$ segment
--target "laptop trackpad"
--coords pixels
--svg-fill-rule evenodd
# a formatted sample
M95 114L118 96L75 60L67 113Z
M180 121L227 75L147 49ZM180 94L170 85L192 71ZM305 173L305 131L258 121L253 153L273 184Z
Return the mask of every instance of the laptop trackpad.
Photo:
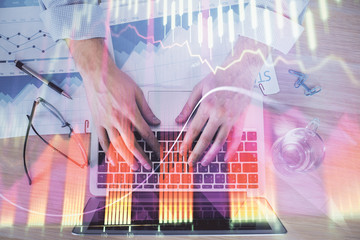
M177 126L175 120L178 115L181 111L183 107L191 93L190 91L148 91L148 102L151 108L154 113L161 121L161 127L165 126L168 127Z

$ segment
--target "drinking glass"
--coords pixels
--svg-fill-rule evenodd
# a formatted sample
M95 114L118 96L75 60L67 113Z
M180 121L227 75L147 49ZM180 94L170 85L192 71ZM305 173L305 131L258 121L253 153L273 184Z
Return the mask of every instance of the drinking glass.
M274 166L280 173L284 174L303 173L311 171L319 167L324 159L325 151L325 146L323 140L316 132L319 125L319 119L315 118L304 128L297 128L290 131L284 136L278 139L272 146L272 158Z

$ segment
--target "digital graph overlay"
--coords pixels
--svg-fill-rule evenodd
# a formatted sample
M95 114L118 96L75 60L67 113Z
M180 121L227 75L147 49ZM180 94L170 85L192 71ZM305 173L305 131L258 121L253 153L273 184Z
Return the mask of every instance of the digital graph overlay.
M42 74L52 73L75 72L76 70L71 56L65 42L63 41L54 41L46 30L40 18L40 10L39 6L34 6L32 7L23 7L0 9L0 76L13 76L24 75L23 72L15 67L14 60L17 59L22 61Z
M72 96L73 100L69 100L60 95L38 80L28 75L20 76L0 76L0 138L24 136L28 122L26 115L30 113L34 99L40 96L45 99L58 109L64 117L71 125L77 129L76 132L84 132L84 125L86 120L90 120L90 111L87 102L84 88L81 77L79 73L57 73L59 74L43 75L48 79L66 91ZM56 126L56 119L43 107L37 109L37 127L41 134L67 134L66 129L60 128ZM30 134L34 134L31 130Z
M281 56L277 56L273 61L267 63L265 57L260 51L246 50L236 59L225 66L221 66L221 55L233 47L234 41L234 35L242 20L241 14L243 1L235 1L236 4L229 6L211 3L212 9L204 10L209 13L207 18L203 16L202 11L199 4L199 9L191 14L181 10L181 3L176 6L177 1L171 1L172 9L176 9L167 18L163 17L155 18L155 29L153 34L147 33L148 20L131 22L131 23L117 25L112 27L112 34L114 42L123 40L128 41L129 37L139 43L136 47L130 46L140 52L140 48L145 48L145 44L153 44L157 49L161 48L165 50L176 48L183 48L193 59L197 59L199 63L207 66L211 72L215 74L219 70L225 71L233 65L241 61L245 55L260 55L263 59L264 63L269 67L276 65L280 62L290 65L297 65L301 71L311 73L323 67L331 62L338 62L350 80L355 84L359 84L352 72L346 63L344 59L333 54L321 59L319 63L312 67L306 67L304 63L300 60L287 60ZM308 49L315 52L317 45L316 35L314 31L314 16L310 9L300 18L305 18L306 22L306 34L308 41ZM125 45L127 49L115 49L115 51L121 51L121 60L118 65L123 66L124 58L127 59L124 55L129 54L129 45ZM321 10L320 15L322 19L326 16L326 21L328 18L327 8ZM220 54L212 53L213 49L219 48L220 45L224 47L217 50ZM199 28L199 23L207 22L207 28L203 26ZM188 34L179 33L181 28L187 30ZM125 22L129 19L122 18L116 22ZM208 52L206 53L202 50L200 54L199 49L204 49L204 44ZM261 82L261 73L255 83ZM172 41L167 40L169 35L172 35ZM291 6L294 13L296 6ZM206 33L208 39L203 39ZM120 35L127 35L124 38ZM156 1L157 6L160 1ZM323 4L327 5L326 0ZM111 21L115 23L116 19Z
M244 51L240 57L226 66L220 66L222 61L231 51L231 42L227 40L232 35L226 32L214 38L214 44L212 45L212 58L209 51L204 53L200 49L199 26L195 20L192 21L191 27L186 19L190 18L184 13L182 21L179 16L175 17L176 21L175 27L172 28L164 24L164 19L161 17L154 19L154 33L148 33L148 21L146 20L112 26L112 36L114 43L115 58L119 66L128 73L142 86L149 84L166 84L178 87L182 85L184 81L190 81L190 85L194 85L210 72L216 73L219 70L225 70L233 64L240 62L246 54L261 54L261 52L253 51ZM300 61L288 61L281 57L275 59L275 64L280 61L290 64L294 64L299 66L301 70L305 70L309 73L317 69L322 67L331 61L337 61L351 80L356 81L351 71L343 60L333 55L326 58L316 66L311 68L305 68L304 64ZM23 43L32 39L50 39L46 33L36 29L37 32L27 35L20 33L9 35L8 40L12 41L16 38L21 39ZM209 11L209 16L213 22L213 32L219 33L218 21L219 11L219 7ZM11 98L15 98L15 92L20 93L23 85L19 85L19 89L13 88L12 93L2 92L1 100L7 104ZM231 9L230 7L222 7L224 20L223 26L229 25L227 15ZM258 78L258 83L261 79L268 78L269 74L264 71ZM200 12L192 12L193 20L198 13ZM201 67L205 65L208 69L205 70ZM145 61L145 59L153 59L153 61ZM235 14L239 9L234 8ZM200 31L205 32L206 28ZM35 49L38 53L40 49ZM35 80L30 80L29 84ZM205 47L209 46L204 43ZM151 44L152 48L148 49Z
M319 68L325 65L330 61L336 61L340 62L342 67L345 70L349 77L355 81L355 83L358 83L353 76L351 71L347 66L346 62L344 61L340 58L335 55L330 55L318 65L310 69L308 69L304 67L302 68L307 70L307 72L312 71L314 71ZM11 226L14 222L15 218L15 211L11 211L9 215L9 218L6 218L11 220L7 225L7 226ZM323 10L322 16L326 22L329 17L328 13L323 7L322 12ZM316 37L312 36L311 37L312 40L309 40L309 44L311 41L312 45L311 43L312 48L316 49L316 44L314 44L313 45L315 39L315 43L316 43ZM33 211L33 213L37 215L46 214L46 209L44 209L44 213L42 210L41 212L37 211ZM298 64L302 66L300 61L293 61L289 64ZM283 61L286 62L285 59L279 58L280 59L275 59L275 62L279 61ZM6 214L3 210L1 214L3 218ZM325 7L327 1L323 0L322 1L324 5L325 3ZM78 199L73 202L78 203ZM70 196L73 192L69 192ZM16 202L16 199L12 201ZM44 223L43 223L39 225L44 225ZM338 1L336 2L340 2L342 1ZM81 208L78 209L81 210ZM69 223L72 224L72 222ZM25 210L27 209L22 209Z
M42 53L44 53L55 46L56 42L49 46L46 46L46 48L41 48L41 45L37 44L36 40L43 38L50 38L49 34L47 32L43 32L43 30L38 30L37 32L29 36L24 35L20 32L11 36L7 36L0 34L0 39L3 41L1 46L0 47L2 49L10 55L20 52L25 51L32 48L37 50ZM35 42L34 45L30 43Z
M244 55L249 54L259 54L259 51L245 50L240 57L226 66L222 66L225 58L233 52L235 28L240 29L239 10L238 5L224 6L220 5L216 8L205 10L208 15L208 20L204 20L200 8L196 11L189 13L184 13L180 16L172 12L173 15L166 17L159 17L151 20L153 26L149 28L149 20L143 20L120 24L112 26L111 29L116 63L120 68L131 76L140 86L144 87L155 84L162 85L169 87L180 87L187 83L193 86L211 72L215 74L219 70L224 70L241 61ZM255 82L260 82L265 76L268 80L272 79L277 86L276 74L271 61L267 61L269 62L261 72ZM210 28L213 33L211 37L208 33L205 39L206 33ZM203 20L209 23L208 27L202 24Z

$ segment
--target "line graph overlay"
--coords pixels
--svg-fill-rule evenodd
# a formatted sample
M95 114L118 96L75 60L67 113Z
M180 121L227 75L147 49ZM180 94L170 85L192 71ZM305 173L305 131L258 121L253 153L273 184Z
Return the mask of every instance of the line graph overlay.
M212 47L206 51L208 44L200 45L197 38L199 30L203 30L198 25L195 19L190 28L186 27L186 21L168 30L164 36L163 18L154 19L154 33L148 35L148 21L146 20L112 26L112 39L114 43L114 53L117 64L135 80L140 86L157 85L176 88L183 87L186 83L187 88L191 88L208 74L220 70L225 70L235 63L242 61L243 57L249 54L257 54L265 58L260 51L245 50L238 59L225 66L220 66L226 56L231 52L232 44L228 39L230 34L225 30L221 37L214 37ZM19 110L22 114L32 107L19 104L15 106L11 103L18 99L26 99L30 103L40 94L50 93L49 89L36 87L30 84L29 88L22 88L14 95L8 94L0 88L1 126L6 126L11 122L14 127L9 133L9 129L0 129L1 136L23 135L26 121L19 122L13 121L21 115L9 116ZM332 61L338 62L348 76L354 83L359 84L345 61L332 54L312 68L306 68L304 64L298 60L289 61L280 56L274 59L274 63L283 62L289 65L298 65L301 71L309 73L322 67ZM49 40L45 32L39 32L38 27L27 33L15 31L11 33L0 33L14 44L14 39L20 39L19 44L24 44L29 38L39 38ZM36 68L46 68L45 63L49 61L51 66L56 58L32 59L28 64L35 64ZM261 71L256 83L263 81L261 77L266 76L265 71L269 70L276 80L276 75L271 60L266 68ZM217 16L213 14L213 33L219 33ZM56 59L56 65L63 61L65 65L70 66L68 58ZM83 109L84 119L89 119L89 109ZM20 20L26 23L37 22L34 18ZM14 71L9 76L19 75L23 74L20 70ZM18 23L10 17L5 24L11 22ZM83 122L79 121L79 129L83 129ZM32 94L22 98L25 91ZM224 24L227 24L228 18L224 16ZM78 85L72 92L82 88ZM5 83L7 78L0 78ZM85 94L78 98L85 99ZM46 70L40 70L41 74ZM240 23L234 22L235 26ZM12 64L6 63L7 67ZM238 15L233 18L238 19Z
M122 35L129 31L133 31L139 38L146 41L154 46L150 48L156 48L157 44L159 46L156 51L160 51L159 48L163 50L169 50L175 48L184 48L192 59L188 60L180 61L179 64L189 61L193 62L200 61L197 63L192 63L192 67L199 65L205 64L214 75L218 70L225 71L233 65L239 62L241 62L245 55L249 54L252 55L257 55L261 56L265 64L265 68L261 70L266 72L266 68L270 68L276 65L280 62L282 62L288 65L297 65L301 71L309 73L313 72L323 67L333 61L338 62L347 76L354 84L359 85L359 81L356 80L354 75L344 59L333 54L329 55L324 58L316 65L312 67L306 67L304 63L300 60L288 60L281 56L277 56L273 61L265 58L265 56L258 50L246 50L236 59L225 66L220 66L221 61L227 53L225 46L217 52L221 53L212 57L211 59L210 55L198 54L199 46L188 40L180 41L178 39L188 39L188 37L195 34L198 29L194 28L192 29L193 33L185 34L183 30L179 27L176 28L172 34L177 36L177 41L170 41L167 37L162 40L155 40L156 36L148 36L141 34L137 27L133 24L122 24L125 25L120 31L112 33L113 41L117 41ZM150 47L143 43L139 43L134 49L136 48L137 52L141 52L143 48L147 48L148 52ZM119 65L123 66L124 53L118 54L116 55L121 59ZM129 64L125 67L125 71L131 72L131 69L135 66ZM165 66L161 63L167 62L159 60L154 63L157 66ZM226 42L217 42L214 46L222 46L226 45ZM178 56L184 55L184 51L178 51ZM256 81L256 83L261 82L261 72L260 75ZM217 59L217 66L212 60ZM137 61L142 61L139 58ZM133 52L132 55L136 55ZM159 72L163 72L160 69Z
M55 83L66 91L72 96L73 100L67 99L51 90L45 85L40 83L35 79L29 76L24 76L18 77L16 82L12 76L0 77L0 138L24 136L28 121L25 114L30 114L33 102L37 97L41 96L57 108L63 115L66 120L70 122L76 132L84 132L84 122L91 119L90 112L87 102L84 87L79 74L71 74L64 73L60 74L55 74L51 77ZM52 134L69 134L66 128L61 129L56 125L57 121L44 107L40 106L37 110L36 117L36 121L37 129L41 135Z
M24 73L16 68L13 62L16 59L20 59L28 65L34 68L40 73L50 73L75 72L76 70L75 66L65 42L62 41L54 42L45 29L39 17L40 9L37 5L36 7L21 7L0 9L0 67L0 76L12 76L23 75Z
M243 52L240 57L226 66L222 66L225 59L232 51L233 43L229 40L231 36L226 32L220 37L214 36L211 46L205 43L201 44L197 36L199 31L205 31L206 26L200 25L195 21L189 27L186 21L181 21L178 19L176 26L165 30L161 16L153 20L154 28L153 33L148 34L148 21L144 20L112 26L112 40L114 48L115 58L117 64L120 68L131 76L140 86L145 87L151 85L156 85L169 88L177 88L187 86L193 86L211 72L215 74L219 70L226 70L233 65L241 61L244 55L249 54L259 54L259 51L252 51L248 50ZM271 81L269 85L269 90L273 93L279 92L275 71L270 57L266 62L267 63L261 71L255 83L263 82L265 76L267 81ZM219 28L215 9L211 11L213 21L213 32L217 34ZM234 26L237 27L242 23L235 21ZM227 14L223 24L227 24ZM231 8L225 8L225 14ZM188 14L183 14L185 20ZM238 19L237 14L235 19Z

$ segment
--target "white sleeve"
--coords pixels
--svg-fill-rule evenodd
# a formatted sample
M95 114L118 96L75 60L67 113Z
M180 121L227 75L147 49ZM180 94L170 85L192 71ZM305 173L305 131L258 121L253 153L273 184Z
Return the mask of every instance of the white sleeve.
M97 0L39 0L40 6L42 10L40 16L47 30L55 41L60 39L64 39L68 38L78 40L100 37L104 39L106 31L105 17L102 9L99 5Z

